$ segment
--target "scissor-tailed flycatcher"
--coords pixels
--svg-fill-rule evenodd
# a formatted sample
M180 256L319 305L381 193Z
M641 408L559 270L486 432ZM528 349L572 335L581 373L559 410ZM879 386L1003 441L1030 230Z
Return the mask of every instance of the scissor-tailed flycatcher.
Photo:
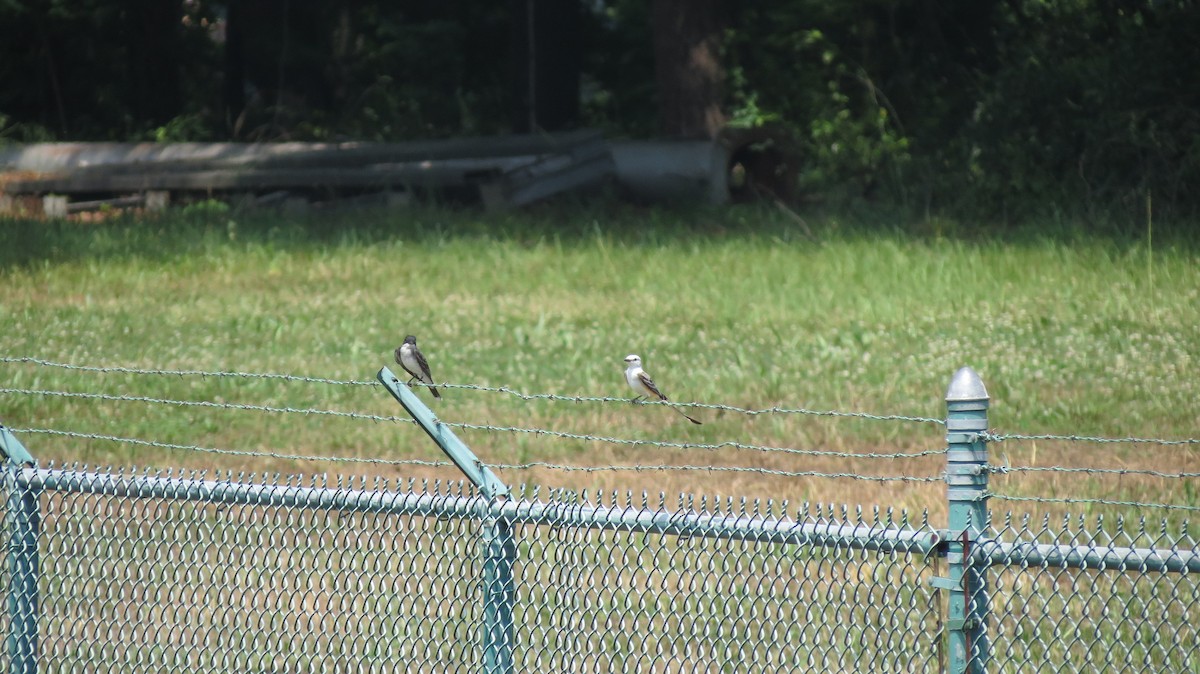
M436 398L442 397L437 389L433 387L434 383L428 363L416 344L416 338L412 335L407 335L403 344L395 350L395 359L411 376L409 384L415 379L429 385L432 395Z
M649 398L656 398L662 401L669 401L666 395L660 392L652 379L642 368L640 356L631 354L624 359L627 364L625 375L626 380L629 385L638 395L633 400L644 397ZM678 408L670 407L693 423L700 426L701 422L689 416Z

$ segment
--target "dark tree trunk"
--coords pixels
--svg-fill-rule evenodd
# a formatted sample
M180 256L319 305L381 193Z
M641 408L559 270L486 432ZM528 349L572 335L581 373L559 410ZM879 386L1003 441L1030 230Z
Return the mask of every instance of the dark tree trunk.
M723 92L723 71L720 60L720 50L724 20L722 0L653 0L652 16L656 79L662 130L668 136L697 139L714 139L726 121L721 108Z
M240 129L241 117L246 107L245 88L245 53L243 43L243 29L242 12L239 2L230 2L227 6L225 22L224 69L224 87L223 98L225 123L232 137L236 138Z
M354 34L352 27L350 7L343 5L337 11L337 17L332 36L332 62L329 73L332 80L332 98L336 110L343 112L350 96L353 50L352 45Z
M581 37L580 4L575 0L510 0L512 23L512 54L514 90L512 126L515 132L554 131L573 127L578 120L581 58Z

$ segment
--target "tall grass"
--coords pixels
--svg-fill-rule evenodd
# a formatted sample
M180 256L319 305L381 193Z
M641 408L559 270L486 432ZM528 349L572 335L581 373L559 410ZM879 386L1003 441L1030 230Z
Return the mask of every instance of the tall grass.
M1003 431L1180 437L1199 436L1200 278L1196 249L1186 238L1156 231L1151 289L1147 252L1135 238L1082 238L1063 228L1041 237L1033 225L1006 239L960 225L928 229L828 216L813 220L816 243L775 214L749 207L685 212L596 206L493 215L438 209L299 218L235 213L208 204L150 221L115 219L97 223L0 221L0 353L88 364L293 373L370 380L405 334L416 333L439 381L509 386L523 391L630 397L621 375L624 355L634 352L672 398L756 408L783 406L941 417L947 379L963 363L977 368L993 396L992 424ZM1 394L0 420L14 427L52 427L214 447L358 456L441 458L415 428L329 419ZM701 411L705 425L693 428L662 408L530 402L495 394L451 390L433 406L443 419L667 441L718 442L858 451L937 449L943 432L938 426L803 416L746 416ZM633 447L474 431L461 435L487 461L603 465L613 463L747 465L788 470L933 475L942 469L940 457L900 462ZM402 414L380 389L289 385L251 380L140 378L3 365L0 380L4 387L60 389ZM607 488L690 489L920 507L941 501L940 487L708 474L566 474L536 470L504 478ZM1012 442L995 448L998 460L1022 463L1197 469L1196 449ZM219 461L210 456L38 436L24 439L38 458L106 463L238 467L260 470L314 470L285 460ZM994 477L1011 492L1074 496L1077 484L1093 494L1157 500L1174 498L1180 483L1133 478L1092 486L1069 475ZM399 473L452 476L453 472L403 469Z

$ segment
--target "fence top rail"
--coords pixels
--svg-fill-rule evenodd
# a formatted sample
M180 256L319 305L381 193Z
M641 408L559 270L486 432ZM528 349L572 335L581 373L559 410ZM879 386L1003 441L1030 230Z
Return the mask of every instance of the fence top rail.
M1055 497L1023 496L999 493L992 491L980 492L979 500L986 500L990 499L1020 502L1094 505L1117 506L1144 509L1151 509L1174 510L1192 512L1200 512L1200 506L1154 502L1148 502L1079 497Z
M404 515L467 518L499 518L521 523L660 533L685 537L723 538L778 543L929 554L937 548L941 536L923 524L918 528L908 526L906 513L896 522L890 509L882 519L878 511L864 519L860 509L852 516L845 507L838 518L831 507L826 518L818 505L819 517L798 518L810 508L804 503L795 520L786 514L786 504L775 514L771 503L764 514L761 502L726 502L723 512L720 498L699 498L700 510L696 510L697 498L680 499L676 509L669 508L664 493L659 495L657 506L644 493L640 507L629 493L625 505L593 504L569 492L551 492L549 501L529 499L487 499L460 483L456 494L448 482L445 493L356 488L351 484L338 487L286 483L221 480L147 474L120 474L47 468L24 468L17 473L17 483L21 488L135 498L155 498L229 505L273 506Z
M788 516L788 504L768 502L687 496L672 504L661 492L656 499L642 492L640 500L631 492L614 492L606 505L604 492L590 494L550 489L544 501L539 488L516 499L487 499L462 482L422 482L419 488L409 479L406 492L402 481L376 480L372 488L365 479L342 481L330 487L328 478L290 476L280 483L279 476L226 475L224 479L209 479L205 474L187 471L165 475L134 471L114 473L62 468L23 468L16 475L20 488L124 497L195 501L214 504L299 508L433 517L506 519L514 523L656 533L675 536L761 541L770 543L927 554L936 553L944 535L923 523L911 528L905 512L896 521L892 512L867 514L817 505L815 515L807 502ZM987 537L978 540L971 555L974 563L988 565L1079 568L1102 570L1200 573L1200 553L1193 549L1041 543L1030 541L1009 542Z
M981 540L973 549L972 558L974 562L987 565L1016 566L1031 568L1056 567L1103 570L1155 572L1200 573L1200 555L1195 550L1146 548L1100 545L1039 544L1031 542L1005 542L990 540Z

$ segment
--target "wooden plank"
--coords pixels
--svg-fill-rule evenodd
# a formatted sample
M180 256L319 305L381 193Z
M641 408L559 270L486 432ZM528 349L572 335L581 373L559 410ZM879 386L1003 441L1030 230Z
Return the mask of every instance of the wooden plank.
M190 171L253 166L287 168L316 164L329 167L348 167L372 164L458 159L482 159L563 152L573 146L602 138L602 132L593 128L561 133L458 138L391 143L180 143L168 144L144 143L49 143L0 148L0 169L50 172L105 167L111 170L131 170Z
M351 168L231 169L185 172L163 172L152 170L125 173L100 170L89 170L52 178L10 181L5 188L8 194L33 193L85 193L138 192L152 190L191 191L228 190L268 190L309 187L382 188L413 186L433 187L469 183L500 177L499 171L447 167L431 164L426 166L403 165L386 168Z
M558 193L598 183L615 174L615 165L605 143L598 139L597 142L578 145L565 155L552 155L506 174L503 183L504 196L509 206L522 206L548 197Z
M510 206L522 206L565 191L599 183L608 177L614 175L614 167L611 158L606 156L598 156L582 162L574 162L553 172L540 177L537 180L509 188L507 192L507 198Z
M86 201L67 202L65 209L65 213L73 213L100 209L106 206L115 208L119 208L140 206L144 204L146 200L145 196L140 195L134 196L96 200Z
M318 162L324 166L351 166L367 164L394 163L463 159L481 159L552 154L564 152L577 145L602 140L602 132L593 128L555 134L538 134L464 138L385 144L346 144L333 149L317 149L276 155L255 163L264 167L292 167Z

